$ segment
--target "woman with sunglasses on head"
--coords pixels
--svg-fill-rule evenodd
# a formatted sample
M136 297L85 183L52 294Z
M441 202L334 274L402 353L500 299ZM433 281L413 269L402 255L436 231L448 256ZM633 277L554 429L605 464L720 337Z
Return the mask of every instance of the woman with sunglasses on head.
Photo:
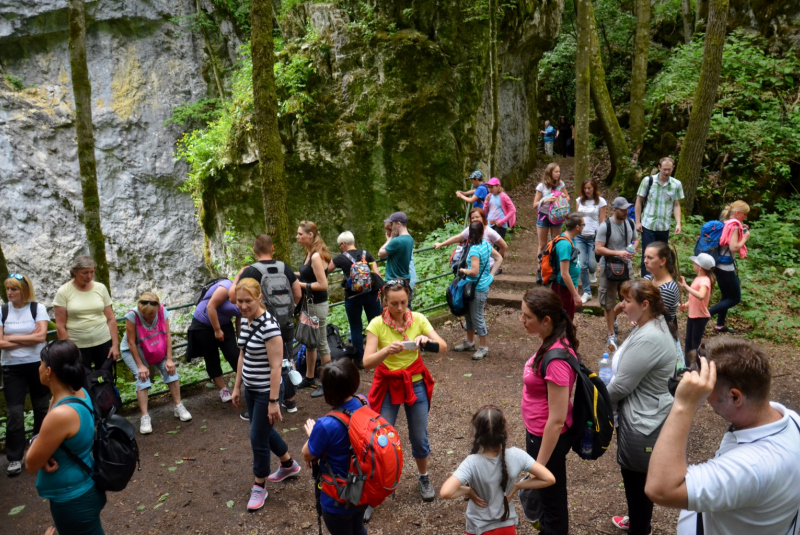
M39 377L42 384L48 387L52 395L50 409L42 424L40 432L31 439L31 444L26 457L26 470L31 474L38 472L36 485L39 496L50 500L50 510L58 535L104 535L99 515L106 503L106 494L98 490L90 475L61 448L62 444L91 468L95 467L92 453L95 431L95 420L91 398L83 387L85 372L79 348L70 340L57 340L49 344L42 350L39 368Z
M71 339L80 350L84 365L88 370L100 368L107 358L120 359L116 316L113 311L111 298L107 288L101 283L94 280L96 263L89 256L77 256L70 270L72 280L59 287L53 302L58 340Z
M38 370L41 350L44 346L49 319L44 305L36 303L33 285L28 277L21 274L11 273L4 284L7 293L8 301L2 308L2 316L0 320L0 343L3 384L3 391L6 401L8 413L6 436L6 455L9 462L7 473L10 477L21 473L25 442L24 419L24 407L26 394L29 390L34 414L34 434L38 433L48 409L49 391L39 380Z
M410 290L407 280L393 279L386 282L383 290L384 308L382 314L371 321L367 329L367 339L363 364L366 369L376 368L368 397L370 406L381 414L391 425L395 424L400 407L404 406L408 424L412 455L416 462L418 470L418 485L423 501L430 502L435 498L435 492L428 475L428 458L430 454L427 426L434 381L423 361L420 351L443 353L447 351L447 344L435 331L426 317L422 314L408 309Z
M148 393L151 386L150 375L150 367L157 368L168 388L174 403L173 415L183 421L188 421L193 418L181 401L179 378L173 358L169 319L170 315L160 302L158 296L151 292L144 292L138 300L137 308L129 311L125 316L126 334L121 344L121 357L136 379L136 392L138 404L141 412L140 427L140 434L148 434L152 432L152 424L148 409Z
M528 454L552 473L555 478L555 485L538 490L538 507L526 507L525 514L529 521L540 523L540 532L547 535L566 534L569 530L566 457L571 448L571 438L567 433L573 423L571 398L577 375L568 362L559 358L550 361L543 374L542 363L546 354L552 350L566 350L575 358L579 345L575 326L566 312L558 295L550 289L539 287L527 291L523 296L521 322L528 333L538 336L542 341L536 352L527 362L524 369L521 414L527 431L526 448Z

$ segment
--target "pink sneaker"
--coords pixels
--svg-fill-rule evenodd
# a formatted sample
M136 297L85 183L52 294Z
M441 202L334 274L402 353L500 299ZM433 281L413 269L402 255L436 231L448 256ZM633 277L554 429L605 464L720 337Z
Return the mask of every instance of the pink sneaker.
M629 518L626 514L626 516L616 516L612 517L612 523L618 528L626 531L629 530L630 523Z
M264 488L257 485L254 485L251 490L251 494L247 506L247 511L255 511L263 507L268 496L268 491Z
M268 476L268 480L272 482L280 482L290 477L297 477L297 475L301 470L301 468L297 461L293 461L292 467L288 468L284 468L279 464L278 470Z
M223 388L223 389L219 391L219 396L221 400L223 403L227 402L231 402L232 396L228 388Z

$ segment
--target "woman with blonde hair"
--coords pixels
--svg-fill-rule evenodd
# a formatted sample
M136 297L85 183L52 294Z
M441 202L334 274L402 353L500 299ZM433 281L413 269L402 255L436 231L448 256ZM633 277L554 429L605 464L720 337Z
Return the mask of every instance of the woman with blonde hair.
M152 432L152 424L148 409L148 394L151 386L150 375L150 367L155 367L161 375L171 394L174 404L173 415L183 421L188 421L193 418L181 401L179 378L173 358L169 319L170 314L160 302L157 295L149 291L142 294L137 303L137 308L129 310L125 315L126 335L121 342L121 355L124 362L128 366L135 378L137 400L141 412L140 427L140 434L148 434Z
M746 244L750 237L749 227L743 223L751 209L745 201L738 200L725 206L720 215L720 220L725 222L720 240L719 260L714 268L714 274L721 293L721 300L709 309L710 316L717 315L717 323L713 330L718 333L736 333L725 324L728 310L741 302L741 286L736 270L734 255L738 253L740 259L744 259L747 254Z
M265 308L262 300L261 285L253 278L243 278L236 285L236 302L242 314L241 331L238 340L240 351L232 400L233 405L238 408L240 401L240 392L243 384L246 405L250 418L250 439L253 456L253 473L255 478L247 508L248 512L262 508L269 494L265 488L266 480L276 483L297 475L302 469L289 453L287 445L274 427L282 418L280 407L281 369L283 358L283 344L280 327L277 321ZM278 469L270 474L270 451L280 459Z
M7 303L2 306L2 316L0 320L0 345L2 366L3 392L7 404L8 416L6 434L6 453L9 463L7 470L9 476L18 475L21 471L25 443L24 420L24 407L26 394L29 390L34 414L34 434L38 433L48 410L49 396L49 389L40 383L38 371L41 350L44 346L49 318L44 306L35 302L35 295L32 282L26 275L11 273L4 283L7 294Z
M59 287L53 302L58 340L71 339L79 349L84 365L88 370L100 368L106 359L113 357L115 361L119 359L119 344L116 318L112 308L112 301L107 288L101 283L94 280L96 263L89 256L77 256L70 270L72 280Z
M305 248L306 252L304 261L300 267L298 276L304 295L301 299L309 299L308 312L310 316L316 316L319 321L319 339L317 348L307 348L306 359L306 373L303 381L298 385L298 389L307 388L313 388L315 384L316 362L317 354L319 350L322 367L330 360L330 350L327 342L326 331L327 317L329 312L327 275L331 256L326 245L322 239L315 223L308 221L300 221L296 237L297 242ZM321 397L324 393L321 384L312 392L311 397Z
M555 192L559 190L569 201L569 196L566 191L564 182L561 179L561 171L559 166L555 163L551 163L547 165L544 173L542 182L537 185L536 192L533 204L533 208L538 211L537 220L537 229L538 247L537 256L541 254L548 241L557 237L560 233L562 224L553 224L548 217L549 204L555 200Z

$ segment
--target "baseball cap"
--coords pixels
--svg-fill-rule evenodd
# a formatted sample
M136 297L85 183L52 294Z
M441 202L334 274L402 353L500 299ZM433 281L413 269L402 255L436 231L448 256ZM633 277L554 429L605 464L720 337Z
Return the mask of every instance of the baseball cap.
M623 197L616 197L612 203L612 209L622 209L626 210L630 207L630 203Z
M474 171L470 176L470 180L483 180L483 177L482 172L478 171Z
M384 225L396 222L400 222L406 226L408 221L406 214L403 212L395 212L388 218L384 220Z
M689 257L690 261L697 264L701 267L707 270L710 270L714 268L716 264L712 256L706 253L701 253L698 255Z
M501 185L501 183L499 179L495 177L492 177L486 184L490 186L497 185Z

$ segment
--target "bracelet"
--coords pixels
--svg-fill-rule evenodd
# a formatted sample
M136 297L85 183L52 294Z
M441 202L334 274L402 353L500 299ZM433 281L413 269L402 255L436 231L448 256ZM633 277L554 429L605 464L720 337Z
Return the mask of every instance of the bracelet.
M270 397L269 402L270 403L278 403L279 401L279 399L271 399Z

